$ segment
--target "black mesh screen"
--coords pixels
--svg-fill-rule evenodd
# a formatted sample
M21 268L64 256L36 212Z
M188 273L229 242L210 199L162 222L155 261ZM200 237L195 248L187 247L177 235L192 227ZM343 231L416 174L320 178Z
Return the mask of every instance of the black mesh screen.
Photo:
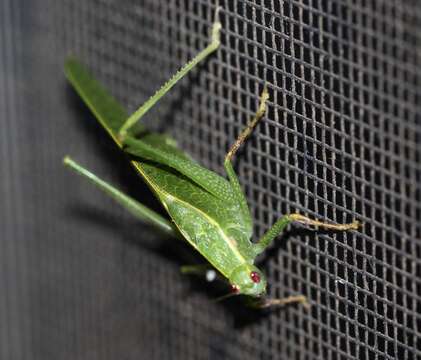
M255 219L255 241L282 214L297 211L319 219L337 222L360 220L364 224L360 232L326 233L291 226L258 261L268 276L270 297L304 294L310 299L311 310L295 305L260 315L233 300L214 302L223 289L196 278L180 275L181 264L201 263L188 246L163 237L135 220L92 186L62 167L61 159L66 153L156 210L158 206L64 79L63 62L69 53L79 57L130 111L150 96L172 73L206 45L216 3L207 1L1 0L0 5L0 150L1 159L0 274L0 359L416 359L420 357L421 265L421 108L420 103L421 5L418 1L314 0L221 1L222 45L215 55L178 85L146 118L148 126L172 133L182 147L205 166L222 174L224 154L256 109L264 82L268 84L271 96L268 114L236 159L236 167Z

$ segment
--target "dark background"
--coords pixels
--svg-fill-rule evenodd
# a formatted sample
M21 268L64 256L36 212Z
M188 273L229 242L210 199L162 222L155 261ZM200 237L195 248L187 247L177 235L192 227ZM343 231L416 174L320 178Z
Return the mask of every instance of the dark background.
M173 72L206 45L216 3L206 1L0 0L0 359L417 359L421 353L420 329L421 261L421 105L420 101L421 9L420 1L362 0L323 0L221 1L222 46L207 62L175 88L146 118L148 126L172 133L182 147L205 166L222 174L224 154L256 109L265 80L269 85L271 98L267 117L236 159L236 166L255 220L255 241L281 214L297 211L319 219L342 222L359 219L364 225L361 231L339 234L311 232L295 227L280 237L273 248L258 262L267 274L272 298L304 293L312 303L310 311L296 305L260 315L233 301L217 303L212 300L226 290L179 273L179 265L202 261L185 246L139 223L91 185L62 167L61 160L66 153L143 202L157 204L63 78L63 61L70 53L82 60L130 111L149 97Z

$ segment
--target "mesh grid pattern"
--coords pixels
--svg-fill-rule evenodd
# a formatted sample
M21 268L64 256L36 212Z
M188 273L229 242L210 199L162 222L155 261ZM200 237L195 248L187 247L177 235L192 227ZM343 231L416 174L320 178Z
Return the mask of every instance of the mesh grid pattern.
M286 232L258 261L268 278L272 298L301 293L310 298L311 310L293 306L259 316L235 304L211 302L215 294L208 284L180 276L178 267L191 261L189 248L162 238L136 221L85 182L62 169L61 156L67 153L141 200L146 196L135 175L65 82L61 68L68 53L80 58L128 109L132 110L208 42L215 4L204 0L184 1L81 0L45 1L4 0L0 14L0 97L1 120L0 147L4 173L0 179L0 190L3 197L0 224L5 236L0 239L0 280L7 293L0 297L0 357L6 359L364 359L417 359L421 354L420 333L421 223L421 109L420 102L421 6L418 1L313 0L221 1L222 46L205 64L178 85L145 119L149 127L170 132L191 155L209 168L222 174L225 152L256 109L264 82L270 86L269 113L236 159L236 168L255 217L255 241L280 215L295 211L337 223L358 219L364 224L361 231L349 233L321 233L295 227Z

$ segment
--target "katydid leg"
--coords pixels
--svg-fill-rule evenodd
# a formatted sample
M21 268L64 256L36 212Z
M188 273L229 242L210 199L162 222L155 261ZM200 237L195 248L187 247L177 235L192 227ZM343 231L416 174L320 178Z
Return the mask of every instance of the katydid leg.
M209 282L211 282L217 279L219 275L218 274L214 268L209 264L204 264L200 265L187 265L181 266L180 270L182 274L191 275L197 275L205 277L205 279Z
M180 237L178 232L171 222L152 210L130 197L101 179L91 172L74 161L70 157L66 156L63 160L64 164L82 176L90 180L93 184L106 193L125 208L136 217L153 225L163 232L176 237Z
M335 224L327 223L312 219L297 213L282 216L261 238L254 246L255 251L256 255L262 253L281 232L291 223L295 222L300 223L306 225L314 226L339 231L355 230L359 228L360 225L358 221L346 224Z
M258 308L266 308L278 306L285 306L291 304L297 303L302 304L305 308L309 308L310 306L306 297L302 295L298 295L294 296L290 296L285 298L277 299L266 299L258 300L252 303L251 306Z
M151 97L130 116L119 130L119 137L122 142L127 135L127 131L141 119L146 112L150 110L160 98L164 96L174 85L202 61L219 47L220 43L220 31L222 26L218 19L219 6L215 13L215 20L212 28L211 41L207 47L201 51L190 61L186 64Z
M240 147L250 135L260 120L261 120L265 113L267 108L267 100L269 99L269 95L268 90L266 84L260 97L260 102L258 110L253 118L242 132L233 145L232 145L225 158L225 162L230 161Z
M260 102L258 110L253 118L242 132L233 145L232 145L227 154L224 161L224 166L229 180L238 202L239 202L242 210L245 215L247 214L251 222L250 212L247 203L245 196L242 190L237 176L233 168L232 163L232 159L235 154L239 148L250 135L256 126L259 121L264 115L267 107L266 103L269 97L267 87L265 86L262 93L260 97Z

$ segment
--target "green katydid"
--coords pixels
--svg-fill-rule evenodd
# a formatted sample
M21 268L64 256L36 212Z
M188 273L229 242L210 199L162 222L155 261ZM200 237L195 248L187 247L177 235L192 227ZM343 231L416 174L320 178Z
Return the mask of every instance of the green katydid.
M166 210L171 220L166 219L104 181L68 157L64 158L64 164L90 180L96 185L139 218L174 236L187 240L231 285L232 293L246 295L256 300L259 306L280 305L293 302L307 302L303 296L293 296L283 299L263 299L266 292L266 279L262 272L254 265L255 260L290 223L295 222L337 230L357 229L359 225L356 221L349 224L330 224L311 219L299 214L284 215L255 243L251 242L252 230L252 219L245 197L231 163L232 158L266 112L268 93L266 85L261 96L259 109L254 117L229 150L225 158L224 165L228 179L202 167L177 147L174 140L165 135L148 132L138 122L146 112L184 76L199 63L219 47L221 23L215 17L210 44L182 68L134 113L130 117L121 106L88 72L79 62L69 58L64 65L67 78L118 146L130 155L132 165L150 188Z

